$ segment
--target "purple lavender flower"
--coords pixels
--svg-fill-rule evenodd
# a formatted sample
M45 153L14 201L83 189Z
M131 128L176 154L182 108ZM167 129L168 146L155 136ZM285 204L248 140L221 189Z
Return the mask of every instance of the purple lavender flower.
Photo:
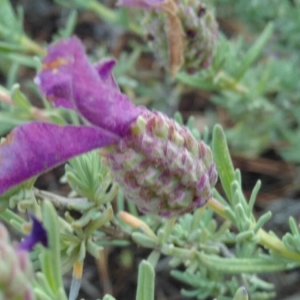
M81 126L60 126L52 124L35 122L15 128L0 148L0 193L28 179L54 167L75 156L93 149L108 146L104 151L108 165L110 166L115 180L123 186L128 200L134 201L141 211L169 217L183 214L205 204L210 197L217 178L216 170L209 147L202 142L196 141L187 128L179 126L176 122L157 112L151 112L146 109L134 106L126 96L120 92L111 72L115 63L111 60L105 60L94 66L90 64L79 40L75 37L63 41L49 48L48 54L43 61L43 67L36 81L42 93L56 106L60 106L77 111L91 125Z
M43 226L41 222L32 215L30 215L30 219L32 220L32 229L30 234L24 238L24 239L19 245L19 249L21 250L28 251L32 251L34 247L37 243L41 243L44 247L48 247L48 238L47 233Z

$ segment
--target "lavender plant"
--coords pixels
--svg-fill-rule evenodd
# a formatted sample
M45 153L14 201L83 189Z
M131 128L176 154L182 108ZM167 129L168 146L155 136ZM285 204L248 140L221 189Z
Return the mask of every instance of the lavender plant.
M260 278L260 273L271 273L298 269L300 261L300 234L296 219L289 218L290 231L282 237L262 229L272 214L268 211L257 218L253 208L262 183L257 181L249 198L244 195L241 172L233 167L225 134L226 132L232 145L233 130L227 131L218 125L200 135L191 118L185 127L181 114L177 113L173 119L162 113L134 104L118 85L131 95L135 85L129 82L130 68L120 59L120 67L114 59L101 57L100 63L91 64L78 37L68 37L76 24L76 14L71 14L64 30L56 37L57 41L48 47L44 58L23 57L18 51L31 51L34 44L35 54L42 55L45 51L28 38L20 25L18 31L7 24L18 19L8 1L2 1L8 17L0 23L0 37L10 44L3 56L8 63L18 56L17 64L37 69L34 81L40 93L44 108L35 108L12 78L8 84L0 89L2 134L15 127L0 143L0 218L20 233L28 236L16 248L12 247L5 229L1 227L0 251L12 259L0 263L0 296L4 299L78 299L83 280L86 257L92 256L99 265L109 247L136 246L147 249L148 253L139 264L135 296L137 300L153 300L155 296L155 277L167 259L171 276L186 286L181 291L184 297L196 299L240 300L253 299L275 299L274 285ZM153 49L173 76L182 68L170 84L180 91L183 83L194 87L219 92L213 98L216 103L232 109L237 118L247 112L255 119L254 104L239 99L249 99L264 89L263 83L256 87L255 74L261 74L261 69L253 65L274 30L269 24L243 58L239 60L242 44L235 43L221 36L217 42L217 25L212 13L211 3L199 1L146 0L118 2L130 8L112 9L95 1L67 1L72 8L97 10L106 22L122 25L135 33L140 17L124 23L122 18L131 10L130 6L138 6L145 10L149 22L159 22L160 31L152 32L151 43L158 43ZM67 197L33 187L38 175L66 162L62 183L68 183L72 192ZM263 146L251 138L248 143L240 144L252 153L268 146L269 138ZM24 217L24 211L34 216L31 234ZM68 295L64 280L72 269ZM138 49L131 58L130 66L137 60L142 50ZM269 109L268 104L258 101L259 108ZM7 34L5 30L16 31L18 36ZM110 295L102 295L105 300L116 299ZM116 79L111 70L117 65ZM18 249L26 249L30 254L25 254ZM191 30L200 30L191 37ZM222 102L224 96L232 101ZM139 84L139 78L134 78L134 83ZM240 121L248 125L248 119ZM263 81L267 86L268 76ZM216 188L218 178L221 185ZM40 241L44 246L35 244Z

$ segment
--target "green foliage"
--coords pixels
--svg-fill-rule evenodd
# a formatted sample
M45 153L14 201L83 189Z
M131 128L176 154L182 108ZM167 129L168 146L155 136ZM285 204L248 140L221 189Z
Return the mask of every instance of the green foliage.
M154 293L155 273L153 267L150 263L146 261L142 261L139 266L138 279L138 287L137 291L136 300L154 300Z
M79 156L69 161L69 164L66 165L66 178L68 182L76 193L87 198L98 205L101 205L110 202L115 197L117 189L116 184L113 183L110 177L109 169L106 168L102 163L99 155L99 151L92 151L92 152Z
M125 9L121 9L117 11L112 10L103 4L95 0L54 0L59 4L63 6L80 9L81 10L90 10L99 16L99 18L104 20L104 21L112 23L117 25L121 25L131 30L136 33L140 32L139 28L136 24L132 23L128 17Z
M216 6L219 17L237 20L243 23L243 30L230 38L220 33L217 49L210 68L192 75L181 71L174 79L153 69L142 76L136 65L144 55L149 55L149 49L136 41L128 44L129 51L120 53L114 73L118 84L138 104L150 104L166 112L175 112L183 92L208 91L215 108L225 110L230 118L230 128L215 126L213 130L206 128L201 135L195 126L195 118L191 116L185 124L195 137L211 144L223 191L214 190L214 198L209 201L206 208L201 208L178 219L165 220L154 216L140 216L133 203L126 203L122 191L112 179L108 170L102 163L97 150L75 158L68 162L62 182L70 184L71 194L66 197L33 188L34 178L0 196L0 218L21 234L25 234L24 229L26 221L21 214L28 211L42 218L49 235L50 249L36 247L30 256L37 276L32 284L37 300L67 299L63 285L63 275L78 264L83 264L88 253L98 261L104 247L123 247L131 244L152 250L149 257L140 263L136 296L136 300L155 299L155 267L160 267L162 255L169 258L170 275L188 287L182 290L183 295L194 299L243 300L252 299L271 299L275 297L274 286L257 277L259 273L276 272L298 268L300 263L300 235L299 226L294 218L289 219L290 230L281 238L262 229L272 216L270 211L257 217L253 210L261 185L260 180L256 183L250 196L246 197L243 191L241 173L233 167L229 150L242 155L257 156L272 147L285 161L300 162L300 132L299 37L300 22L299 13L300 1L258 1L212 0L207 2ZM40 57L46 51L25 34L23 26L23 13L21 7L14 10L9 0L0 0L0 48L1 70L6 76L5 86L0 86L0 136L4 135L14 127L33 120L64 124L72 123L78 125L82 122L75 113L64 109L51 108L45 99L40 99L43 108L35 107L17 82L20 68L41 69ZM107 23L140 35L140 14L131 15L128 8L113 9L98 1L70 0L66 1L56 0L57 4L71 8L64 27L51 37L53 41L72 35L82 11L92 11ZM82 278L73 277L70 299L76 299ZM93 49L92 61L109 54L106 45ZM137 226L115 214L127 209L138 224ZM180 124L184 124L183 117L177 112L174 119ZM103 300L114 300L113 296L105 295ZM36 93L36 89L29 85L30 90ZM117 204L111 204L117 197Z
M46 291L50 291L50 295L46 295L51 299L67 299L62 282L61 261L60 252L59 229L58 217L56 211L51 203L45 202L43 206L43 216L44 224L48 234L48 241L50 250L43 247L40 255L41 267L42 274L39 275L40 283L46 283L47 285ZM42 289L41 293L46 289ZM44 299L41 296L40 299Z

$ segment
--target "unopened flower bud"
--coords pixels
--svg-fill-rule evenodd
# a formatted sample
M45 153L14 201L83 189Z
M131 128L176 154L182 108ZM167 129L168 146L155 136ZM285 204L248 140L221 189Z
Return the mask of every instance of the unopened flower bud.
M201 1L197 0L189 0L187 1L177 1L179 10L178 15L182 23L183 29L186 35L186 40L184 56L185 59L183 68L189 72L197 71L197 70L209 67L215 52L218 35L218 26L213 11Z
M146 39L161 64L174 75L180 68L188 72L192 72L209 67L211 63L215 50L218 36L218 26L213 12L211 8L205 5L203 1L197 0L163 0L159 1L139 0L119 0L118 5L144 7L146 14L143 24Z
M15 248L11 245L7 231L4 226L0 223L0 292L3 300L15 300L22 299L31 300L35 299L32 291L31 282L33 279L33 271L31 263L27 252Z
M217 173L210 148L203 142L195 139L186 127L181 126L173 120L158 112L152 112L145 110L131 126L131 134L107 150L106 156L111 166L115 180L123 186L127 199L133 201L143 213L157 214L164 217L172 217L184 214L204 205L212 195L212 190L217 180Z

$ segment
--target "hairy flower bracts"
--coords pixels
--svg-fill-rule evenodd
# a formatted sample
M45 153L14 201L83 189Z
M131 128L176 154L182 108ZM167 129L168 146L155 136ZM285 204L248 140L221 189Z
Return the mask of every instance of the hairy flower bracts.
M45 231L40 222L34 218L33 218L32 233L24 239L17 247L13 247L10 241L8 233L5 227L0 222L0 298L4 300L31 300L35 299L32 288L31 282L33 281L34 277L33 269L27 251L30 251L36 243L40 242L46 246L47 244L47 236Z
M0 193L73 157L91 150L109 146L107 157L110 163L112 174L125 190L128 199L134 201L143 212L169 217L180 215L205 204L211 195L211 189L215 185L217 176L210 149L203 143L195 140L187 128L179 126L176 122L157 112L150 112L146 108L136 107L119 89L114 80L111 72L115 62L111 60L105 60L94 66L90 64L79 40L73 37L50 47L47 55L43 62L43 68L36 81L45 97L55 105L75 110L85 121L87 125L74 126L70 125L60 126L53 124L38 122L29 123L14 129L0 149Z
M202 1L196 0L180 1L177 1L179 10L178 11L178 15L182 22L183 29L186 35L186 40L184 58L185 58L184 65L184 69L190 72L198 71L200 69L206 68L210 66L216 48L218 35L218 26L213 11L205 5Z
M127 198L137 204L138 208L145 213L157 214L164 217L172 217L184 214L204 205L212 195L212 190L217 180L217 174L211 151L208 146L201 141L199 142L194 138L187 128L181 126L173 120L158 112L152 112L145 110L131 126L131 134L122 139L116 146L110 147L106 156L110 163L115 179L123 186Z
M202 1L196 0L165 0L161 1L139 0L119 0L118 5L142 7L146 9L146 14L143 23L145 35L150 47L153 51L161 64L174 75L181 68L189 72L194 72L210 66L215 51L218 35L218 26L213 13Z

